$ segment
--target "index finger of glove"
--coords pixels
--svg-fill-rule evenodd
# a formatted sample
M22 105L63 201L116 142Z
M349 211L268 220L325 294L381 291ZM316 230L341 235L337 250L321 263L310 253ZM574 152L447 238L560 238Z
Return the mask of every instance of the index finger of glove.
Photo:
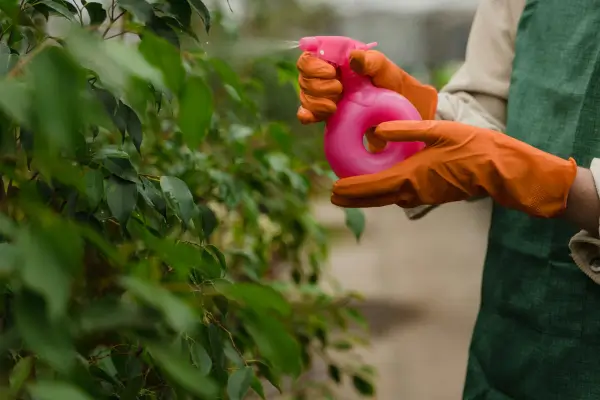
M300 57L297 62L297 69L299 70L300 74L307 78L332 79L336 79L337 75L337 72L335 67L327 62L320 59L305 51Z
M340 196L334 193L332 194L330 199L332 204L340 207L347 208L364 208L381 207L396 204L397 202L398 195L395 193L388 194L380 196L367 197L363 198L351 198Z
M398 142L423 142L427 145L430 146L438 142L440 138L444 136L444 121L393 121L380 124L375 130L374 135L379 138L385 141Z

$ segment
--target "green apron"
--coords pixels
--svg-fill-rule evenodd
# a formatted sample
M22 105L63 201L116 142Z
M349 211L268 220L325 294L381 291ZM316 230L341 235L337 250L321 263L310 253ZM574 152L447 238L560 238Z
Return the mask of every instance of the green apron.
M600 286L596 285L579 270L571 259L567 243L577 230L560 219L548 220L533 218L495 205L483 278L481 306L471 344L467 377L463 398L470 400L596 400L600 399ZM600 0L528 0L518 30L511 88L509 95L507 133L540 149L564 158L574 157L580 166L588 166L594 156L600 156Z

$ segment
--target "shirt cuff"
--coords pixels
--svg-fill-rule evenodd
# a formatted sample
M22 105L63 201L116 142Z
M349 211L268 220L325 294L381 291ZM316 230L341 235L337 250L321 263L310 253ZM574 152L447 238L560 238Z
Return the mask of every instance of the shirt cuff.
M569 244L572 258L580 269L597 284L600 284L600 239L585 231L581 231L572 238ZM600 195L600 159L596 158L592 162L590 168L599 197ZM600 220L598 235L600 236Z
M589 277L596 283L600 285L600 240L592 236L587 231L581 231L572 238L569 244L572 258L578 267Z

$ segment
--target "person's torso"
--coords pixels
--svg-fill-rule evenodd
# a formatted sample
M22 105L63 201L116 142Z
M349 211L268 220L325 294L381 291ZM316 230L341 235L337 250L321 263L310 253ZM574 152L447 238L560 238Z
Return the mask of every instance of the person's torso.
M464 399L575 399L579 400L600 399L600 321L600 286L596 285L577 268L570 257L568 242L577 230L565 221L558 219L549 220L533 218L495 205L483 281L481 308L473 338ZM528 0L519 25L516 42L516 51L508 103L507 134L545 151L565 158L574 157L580 166L588 166L594 156L600 156L600 0Z

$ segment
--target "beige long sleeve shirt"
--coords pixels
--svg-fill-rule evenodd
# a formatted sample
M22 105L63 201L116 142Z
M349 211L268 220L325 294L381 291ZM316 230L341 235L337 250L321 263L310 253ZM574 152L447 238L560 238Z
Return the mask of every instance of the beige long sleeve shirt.
M515 39L519 20L525 5L525 0L481 0L475 16L467 46L465 62L448 84L440 93L436 119L451 120L475 126L505 132L507 103L515 46ZM572 238L569 244L574 262L592 279L600 285L600 240L583 230ZM416 219L425 215L432 207L424 206L405 210L409 218ZM590 167L600 196L600 159L594 159ZM600 220L599 231L594 233L600 235Z

